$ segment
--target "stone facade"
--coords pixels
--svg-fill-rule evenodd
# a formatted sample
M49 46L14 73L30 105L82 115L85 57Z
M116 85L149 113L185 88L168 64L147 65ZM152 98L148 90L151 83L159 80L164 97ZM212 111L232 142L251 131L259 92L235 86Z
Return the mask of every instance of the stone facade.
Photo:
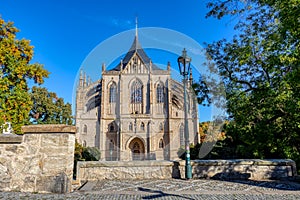
M247 160L201 160L191 161L193 178L198 178L229 179L249 179L253 180L274 179L286 179L295 177L297 175L295 162L291 160L280 159L268 160L251 159ZM160 179L185 178L185 161L143 161L115 162L101 161L99 162L79 162L77 168L77 178L81 181L115 179Z
M138 160L163 160L178 159L177 152L180 146L184 146L184 138L183 85L171 78L170 64L167 64L166 69L161 69L154 64L141 47L136 33L132 46L118 65L111 69L106 69L105 65L102 66L102 70L101 79L92 83L81 73L77 90L76 103L76 122L77 132L76 136L79 142L85 146L95 146L99 148L101 152L101 159L106 161L117 160L123 161ZM198 105L190 89L188 92L188 122L190 143L196 143L199 141L198 128ZM191 76L187 84L190 85L193 80Z
M25 135L20 135L6 134L0 135L0 191L43 192L54 192L56 193L71 192L71 183L73 176L74 150L75 140L75 133L76 129L74 126L58 125L32 125L21 127Z

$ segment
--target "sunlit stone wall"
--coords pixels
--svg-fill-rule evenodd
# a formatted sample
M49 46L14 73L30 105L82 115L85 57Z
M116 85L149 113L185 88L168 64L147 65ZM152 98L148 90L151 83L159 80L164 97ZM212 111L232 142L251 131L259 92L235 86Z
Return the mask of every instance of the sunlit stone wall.
M76 129L74 126L58 125L31 125L22 127L24 135L2 134L0 136L0 191L43 192L53 192L57 193L70 192L73 173L75 134Z

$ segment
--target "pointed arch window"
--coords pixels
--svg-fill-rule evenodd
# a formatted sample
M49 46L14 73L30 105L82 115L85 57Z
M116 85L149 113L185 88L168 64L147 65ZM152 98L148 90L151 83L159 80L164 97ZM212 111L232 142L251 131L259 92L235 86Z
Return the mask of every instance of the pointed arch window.
M132 83L131 88L131 103L134 104L138 104L142 103L143 98L142 97L142 83L140 81L136 80Z
M142 122L140 127L143 132L145 129L145 124Z
M111 84L111 85L109 89L109 103L115 103L116 101L116 91L117 93L116 89L117 91L116 83L115 83Z
M109 126L109 130L110 132L114 132L115 130L114 122L113 124L112 122Z
M158 84L157 86L156 95L157 99L157 103L163 103L164 101L164 88L162 84Z
M181 124L179 129L180 139L180 146L184 146L184 128L183 124Z
M85 134L87 134L87 125L84 125L83 132Z
M159 148L164 148L164 143L163 139L160 139L159 144Z

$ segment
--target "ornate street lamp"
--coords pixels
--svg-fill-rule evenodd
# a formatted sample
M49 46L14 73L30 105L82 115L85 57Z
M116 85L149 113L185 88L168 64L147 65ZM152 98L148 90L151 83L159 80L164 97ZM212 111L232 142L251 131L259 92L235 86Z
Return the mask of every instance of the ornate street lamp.
M183 77L184 91L184 127L185 147L185 162L186 160L185 167L185 175L186 179L191 179L192 177L192 170L190 160L190 155L189 138L188 121L187 116L188 110L187 95L187 91L186 87L188 78L188 75L190 71L190 68L191 58L187 56L187 53L185 47L183 51L182 50L182 54L180 57L179 56L177 61L179 67L180 73Z

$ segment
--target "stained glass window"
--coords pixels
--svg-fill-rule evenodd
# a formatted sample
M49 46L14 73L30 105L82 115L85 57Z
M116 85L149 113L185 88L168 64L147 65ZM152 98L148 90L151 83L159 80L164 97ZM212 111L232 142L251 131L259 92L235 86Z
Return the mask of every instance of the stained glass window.
M136 80L132 83L131 90L131 103L135 104L138 103L142 103L142 86L141 82L140 82Z
M115 103L116 101L116 90L117 88L115 83L114 83L110 86L109 93L109 102L111 103Z
M156 92L157 93L156 97L157 95L157 103L163 103L164 101L164 90L163 92L164 89L162 85L160 84L158 84Z

